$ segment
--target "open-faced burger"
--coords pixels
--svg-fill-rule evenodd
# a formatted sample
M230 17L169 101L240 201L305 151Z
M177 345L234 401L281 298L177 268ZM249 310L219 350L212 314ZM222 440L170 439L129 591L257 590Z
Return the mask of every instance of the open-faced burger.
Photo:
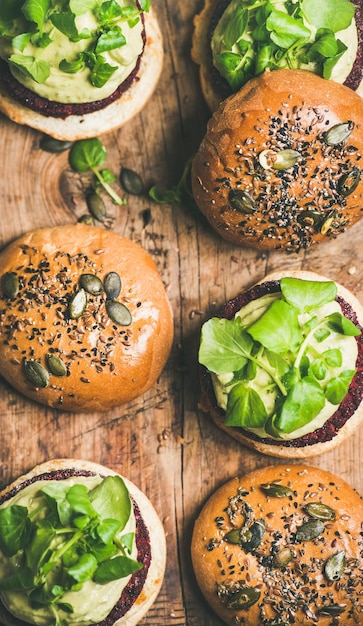
M72 141L105 133L121 126L142 109L155 89L162 69L163 55L162 37L155 14L148 0L121 0L81 2L77 0L48 0L42 3L32 0L0 3L0 110L15 122L30 126L60 140Z
M363 23L362 6L360 0L298 0L291 2L287 0L272 3L267 0L206 0L203 10L195 18L195 29L193 38L192 57L199 66L202 92L212 112L223 99L240 89L248 80L259 75L267 69L307 69L321 76L344 84L362 94L363 50Z
M191 547L193 564L197 581L206 600L224 623L230 626L306 626L316 624L320 626L360 626L363 622L363 579L361 574L363 565L363 540L362 535L363 499L352 487L339 477L325 470L304 465L286 465L258 469L228 481L213 493L203 507L195 523Z
M45 405L70 411L104 411L124 404L143 394L158 380L169 355L173 338L173 316L162 279L152 258L141 246L111 230L79 223L63 226L44 228L26 233L7 246L0 254L0 368L0 374L22 394Z
M328 451L346 439L362 423L363 365L363 338L362 333L363 309L356 297L344 287L312 272L287 271L269 275L261 282L227 303L218 315L205 322L202 327L199 354L202 387L201 408L210 415L217 425L241 443L262 453L278 457L305 458Z
M39 626L67 625L72 626L86 626L91 623L103 626L135 626L144 616L157 597L163 580L166 556L165 534L160 520L150 501L132 482L107 468L92 462L70 459L58 459L43 463L16 480L0 494L0 621L6 626L25 626L30 623Z

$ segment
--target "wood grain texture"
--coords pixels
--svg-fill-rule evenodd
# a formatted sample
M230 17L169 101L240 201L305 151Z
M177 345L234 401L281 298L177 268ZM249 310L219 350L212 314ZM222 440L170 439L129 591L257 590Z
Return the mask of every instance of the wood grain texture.
M118 207L107 201L107 209L115 231L143 245L154 258L165 283L175 317L175 341L167 366L156 385L143 397L124 407L102 414L73 414L47 409L21 397L0 379L1 446L0 451L0 487L37 464L54 457L76 457L104 464L126 476L150 497L164 524L167 536L168 559L165 581L157 601L142 624L146 626L220 626L221 622L211 614L196 586L190 562L189 548L193 522L202 504L213 490L229 478L254 468L277 463L277 459L265 457L244 448L216 428L198 409L199 392L197 362L200 325L226 301L270 272L287 266L317 271L342 283L363 302L363 221L335 241L291 256L280 252L266 253L233 246L218 238L199 214L191 206L155 204L145 196L128 197L127 206ZM204 133L209 114L200 92L197 69L190 58L193 15L201 8L203 2L160 0L154 5L164 34L165 57L164 70L155 94L143 111L122 129L101 137L108 151L107 166L118 174L124 165L141 174L147 188L155 182L170 186L178 182L186 161L196 149ZM70 171L67 153L52 155L39 149L40 135L0 117L1 167L0 207L0 248L26 231L35 228L75 222L86 211L85 194L89 185L89 176ZM332 452L313 459L310 464L334 471L363 494L363 469L360 452L363 445L363 427L354 437ZM114 186L123 193L117 181Z

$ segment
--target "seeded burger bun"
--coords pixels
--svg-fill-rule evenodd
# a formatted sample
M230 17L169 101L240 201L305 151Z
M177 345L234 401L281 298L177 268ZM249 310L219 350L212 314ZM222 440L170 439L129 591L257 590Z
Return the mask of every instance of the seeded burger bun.
M202 93L211 111L215 111L223 100L240 89L249 80L267 69L302 68L343 84L363 95L363 10L360 0L337 0L333 9L329 0L325 0L316 5L298 0L292 12L287 0L283 0L276 6L270 6L266 0L257 3L235 0L205 0L202 10L194 19L194 28L191 57L198 66ZM325 41L320 28L330 32ZM285 34L288 39L284 41Z
M361 168L361 156L363 152L363 108L361 98L349 88L331 81L327 81L306 70L276 70L252 79L237 93L224 101L209 121L206 134L192 163L192 190L197 205L215 231L225 239L235 244L263 249L278 249L295 252L320 242L332 239L356 223L362 215L363 182Z
M201 392L200 407L220 428L242 444L261 453L275 457L303 459L324 453L340 444L362 424L363 358L363 307L354 295L343 286L314 272L287 270L269 274L260 282L226 303L218 314L203 324L199 352L201 379Z
M163 581L166 558L166 544L163 526L151 502L132 482L106 467L89 461L74 459L56 459L41 464L16 480L0 493L0 510L11 505L17 504L20 498L28 498L27 490L36 491L37 486L62 484L66 487L85 484L89 491L103 479L112 476L121 478L131 499L131 524L134 524L134 540L136 544L133 557L139 564L139 569L126 579L120 596L111 608L107 611L99 622L103 626L134 626L140 622L156 599ZM91 622L88 616L91 611L104 612L109 591L109 584L100 584L86 588L86 601L77 598L77 592L69 594L66 599L76 609L74 613L60 611L60 617L74 626L78 624L85 626ZM33 611L33 617L29 616L27 621L24 616L26 612L24 601L18 603L16 594L12 597L0 592L0 609L1 623L5 626L24 626L28 623L47 625L54 621L43 616L43 610L38 607L39 615ZM119 508L124 504L123 495L117 500ZM4 566L4 552L2 555L0 568ZM26 506L26 499L21 501L21 506ZM22 613L10 613L9 608ZM19 593L26 596L24 590ZM18 567L23 565L19 560Z
M231 626L242 624L250 626L287 626L292 623L296 626L317 623L321 626L329 626L338 622L347 626L363 623L362 604L363 580L361 574L363 564L362 537L363 500L352 487L340 478L324 470L303 465L279 465L256 470L229 481L213 493L202 509L195 523L191 546L192 560L197 581L208 603L224 622Z
M4 249L0 255L0 292L1 310L0 333L0 374L12 385L25 396L49 406L75 411L102 411L121 405L146 392L157 380L168 358L173 338L173 318L162 280L152 259L146 251L132 241L106 229L79 224L39 229L24 235Z
M119 7L119 15L100 18L101 9L90 10L86 7L77 7L78 14L74 15L69 8L64 9L65 21L74 22L79 33L84 30L90 32L91 36L72 40L73 32L60 21L54 24L53 14L60 15L52 5L47 12L42 27L53 41L43 49L29 44L22 52L15 48L11 37L5 34L0 37L0 111L16 123L26 125L62 141L73 141L105 134L120 127L138 113L148 101L155 89L161 73L163 62L163 45L162 36L155 12L147 0L140 3L136 1L116 0ZM10 17L17 34L39 30L30 19L23 21L28 9L18 3ZM6 18L9 7L0 8L0 21L4 10ZM129 10L132 14L129 21L124 17ZM28 63L31 58L35 59L34 66Z

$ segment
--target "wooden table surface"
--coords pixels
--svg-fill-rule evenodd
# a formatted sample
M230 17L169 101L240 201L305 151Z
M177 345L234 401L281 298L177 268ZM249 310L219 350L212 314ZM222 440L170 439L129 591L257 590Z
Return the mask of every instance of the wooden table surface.
M175 318L175 340L169 361L157 384L143 397L124 407L100 414L74 414L45 408L19 396L6 382L0 379L1 445L0 486L4 486L36 464L55 457L82 458L104 464L128 477L149 496L164 523L167 539L168 556L165 580L157 601L142 623L146 626L220 626L221 622L213 616L197 589L190 562L190 539L194 519L201 505L213 490L229 478L250 469L282 462L248 450L220 431L198 409L197 349L201 324L228 299L274 270L288 266L318 271L348 287L363 301L363 221L336 240L292 256L279 252L265 253L228 244L217 236L193 207L186 205L159 205L144 197L129 197L127 206L117 207L109 201L107 208L115 231L138 242L148 250L156 262L165 283ZM101 138L108 151L107 166L118 174L123 165L140 173L147 187L156 182L169 186L177 184L187 160L196 149L204 133L209 114L200 92L197 69L190 57L193 15L201 8L202 1L155 0L154 4L164 35L165 60L163 73L154 96L142 112L122 129ZM67 152L56 155L40 150L40 134L17 125L0 116L1 165L0 206L0 248L26 231L39 227L74 223L86 210L85 193L90 178L70 171ZM311 459L308 463L336 472L363 494L362 429L336 450ZM123 194L121 187L115 182L115 188Z

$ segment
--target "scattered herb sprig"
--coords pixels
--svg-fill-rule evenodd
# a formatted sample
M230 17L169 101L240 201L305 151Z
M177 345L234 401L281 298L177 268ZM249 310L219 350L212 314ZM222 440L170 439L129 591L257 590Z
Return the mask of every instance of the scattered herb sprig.
M349 0L284 0L285 12L268 0L251 0L247 2L232 0L218 23L211 41L214 64L222 76L226 79L233 91L236 91L251 78L260 74L267 69L289 68L294 69L312 64L316 72L325 78L330 78L334 67L348 48L335 34L349 27L354 17L355 7Z
M159 204L180 204L186 201L193 200L193 194L192 194L190 177L191 173L191 168L194 154L186 162L180 179L175 186L163 187L157 183L150 188L148 192L149 197L155 202Z
M277 438L289 434L311 422L321 411L327 402L338 406L345 396L356 369L343 370L343 358L340 348L331 348L331 339L334 333L346 336L357 336L361 334L359 329L339 311L327 314L320 307L335 300L337 289L334 282L308 281L285 277L281 281L281 298L276 298L259 319L249 325L244 325L239 316L232 320L221 318L211 318L202 327L199 361L211 372L218 375L233 373L233 378L224 386L228 399L225 423L230 426L264 429L267 433ZM254 384L257 374L262 371L268 378L268 387L270 392L275 394L274 410L268 409Z
M91 580L101 585L128 576L142 568L142 564L130 557L135 533L122 533L129 519L132 505L126 485L120 476L108 476L94 488L89 491L84 484L67 485L64 481L51 481L35 495L36 506L30 513L27 507L14 504L0 508L0 549L8 559L17 555L18 563L13 573L0 580L0 592L19 591L27 595L33 608L49 607L55 617L54 625L64 624L58 612L73 613L73 606L63 601L65 592L80 590L85 582Z
M107 168L103 169L98 169L105 163L107 156L107 150L101 141L97 138L90 138L77 141L72 145L69 155L69 162L73 170L82 173L92 171L95 177L95 190L100 185L112 199L113 203L119 205L124 205L128 202L119 196L109 184L117 179L111 170Z

